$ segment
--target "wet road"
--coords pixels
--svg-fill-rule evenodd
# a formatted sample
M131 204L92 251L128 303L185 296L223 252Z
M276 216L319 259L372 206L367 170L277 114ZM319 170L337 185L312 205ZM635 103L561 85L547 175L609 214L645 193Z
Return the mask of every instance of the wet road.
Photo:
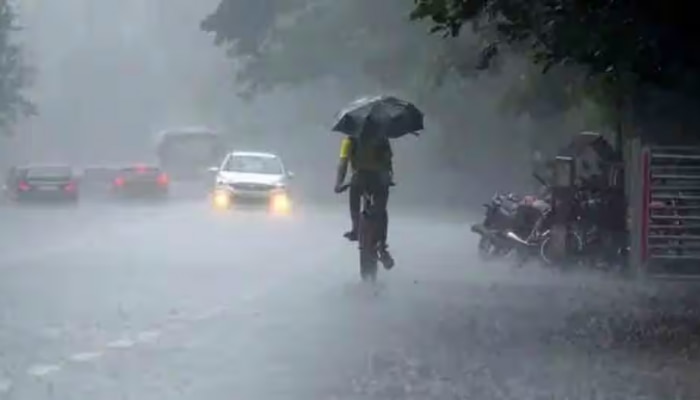
M0 208L0 399L259 399L485 399L700 399L698 351L700 322L695 299L673 287L660 293L645 286L602 281L595 277L552 274L532 268L515 271L503 265L486 268L475 260L471 235L460 220L422 218L395 212L392 219L392 245L398 264L396 270L384 275L375 291L358 284L355 248L339 238L346 225L345 215L328 211L305 212L285 221L254 213L217 214L198 202L176 202L164 205L86 205L64 209Z

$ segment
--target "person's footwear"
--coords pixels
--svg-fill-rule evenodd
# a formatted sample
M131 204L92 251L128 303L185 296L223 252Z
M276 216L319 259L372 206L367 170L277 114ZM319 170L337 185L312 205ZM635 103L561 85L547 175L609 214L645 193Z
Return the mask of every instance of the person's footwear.
M379 253L379 259L380 261L383 265L386 270L389 270L393 268L395 264L395 261L385 245L384 247L381 247L378 253Z
M350 241L356 241L358 240L358 236L357 231L353 230L351 230L349 231L344 233L343 236Z

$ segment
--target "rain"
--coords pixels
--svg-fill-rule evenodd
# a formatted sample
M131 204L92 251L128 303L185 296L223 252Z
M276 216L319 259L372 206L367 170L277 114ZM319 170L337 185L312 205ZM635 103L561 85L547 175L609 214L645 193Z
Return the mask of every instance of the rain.
M692 133L697 128L694 61L655 51L653 28L618 21L633 11L623 8L571 22L565 2L535 2L543 9L562 3L552 15L516 0L512 9L454 11L470 2L459 0L284 0L0 0L0 400L109 399L404 400L699 399L700 301L697 291L698 240L700 149ZM641 29L639 47L597 48L607 41L580 27L592 21L609 29ZM591 46L571 45L561 26L571 26ZM382 236L382 200L387 200L387 239ZM361 211L353 215L348 206L355 194Z

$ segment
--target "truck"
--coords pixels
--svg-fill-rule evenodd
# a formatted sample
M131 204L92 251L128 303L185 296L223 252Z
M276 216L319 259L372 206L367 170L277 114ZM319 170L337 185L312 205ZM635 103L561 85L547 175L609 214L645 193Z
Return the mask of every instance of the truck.
M168 129L158 132L156 139L156 149L159 166L174 180L187 181L198 181L207 178L209 169L219 164L227 151L226 145L222 134L214 129L203 127L179 127Z

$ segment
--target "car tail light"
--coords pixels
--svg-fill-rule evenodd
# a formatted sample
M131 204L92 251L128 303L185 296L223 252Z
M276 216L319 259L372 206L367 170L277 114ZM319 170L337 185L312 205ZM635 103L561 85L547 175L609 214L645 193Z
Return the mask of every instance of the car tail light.
M167 186L169 183L169 178L167 174L166 173L162 173L158 176L157 181L158 185L163 186Z
M118 177L114 179L114 184L116 187L120 187L124 186L125 182L124 178L122 177Z
M73 193L74 192L77 190L77 186L75 182L69 182L66 186L65 184L64 190L67 192Z
M24 181L20 181L18 184L18 189L21 191L28 191L32 188L31 187L28 183Z
M142 174L146 173L148 169L146 166L142 165L137 165L135 169L137 174Z

